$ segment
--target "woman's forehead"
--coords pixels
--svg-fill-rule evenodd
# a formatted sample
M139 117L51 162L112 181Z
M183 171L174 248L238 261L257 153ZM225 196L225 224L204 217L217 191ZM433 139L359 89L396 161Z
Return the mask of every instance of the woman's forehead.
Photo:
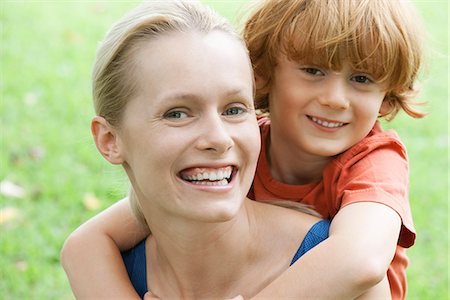
M244 45L232 36L220 31L214 31L209 33L189 32L173 32L168 34L160 35L151 39L143 41L138 45L134 56L135 62L138 66L148 60L153 60L153 64L158 65L162 64L171 65L166 63L176 64L181 67L190 65L193 62L199 64L207 60L221 60L225 59L236 60L249 60Z
M155 91L174 90L182 90L185 94L198 89L211 88L234 90L241 89L253 91L253 76L247 53L243 45L237 40L224 33L219 31L206 34L198 33L176 33L159 37L142 43L134 58L133 75L142 89L151 89Z

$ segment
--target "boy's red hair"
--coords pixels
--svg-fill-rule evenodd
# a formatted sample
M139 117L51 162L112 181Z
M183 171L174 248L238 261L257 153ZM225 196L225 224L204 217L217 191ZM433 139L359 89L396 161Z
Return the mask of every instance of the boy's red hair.
M383 116L390 121L401 108L409 115L416 118L422 117L426 114L415 109L411 100L417 93L415 85L422 62L422 54L421 29L418 25L418 17L412 6L404 0L267 0L262 3L246 22L243 33L256 75L262 78L267 86L256 88L256 107L262 110L268 110L268 96L266 87L270 86L279 54L284 52L290 60L300 61L335 70L339 70L345 61L350 63L354 69L372 74L377 81L386 83L387 88L385 100L390 104L391 111Z

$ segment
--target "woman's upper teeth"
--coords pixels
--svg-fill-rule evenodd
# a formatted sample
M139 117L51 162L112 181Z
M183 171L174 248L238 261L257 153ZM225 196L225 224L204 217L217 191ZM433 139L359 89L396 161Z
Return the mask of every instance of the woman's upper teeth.
M195 174L182 174L181 177L186 180L193 181L209 180L210 181L219 181L225 179L229 179L231 175L232 171L232 167L227 167L225 168L221 168L216 170L212 169L204 170L199 169Z

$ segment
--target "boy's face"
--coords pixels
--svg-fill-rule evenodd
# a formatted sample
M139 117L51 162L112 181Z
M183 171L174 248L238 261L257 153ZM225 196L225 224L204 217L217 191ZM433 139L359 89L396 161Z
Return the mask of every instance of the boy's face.
M279 60L274 72L274 76L269 93L269 101L272 136L276 136L278 141L285 143L286 148L301 154L324 157L330 157L343 152L364 138L372 128L382 108L384 109L383 100L386 94L384 85L374 82L369 74L352 70L348 64L344 64L342 69L338 72L311 65L290 61L283 55Z
M260 146L259 132L253 106L252 74L245 47L226 34L219 32L213 32L208 34L188 33L175 33L160 37L153 41L143 43L135 58L136 66L135 72L139 89L127 105L119 133L119 138L125 167L135 190L142 197L141 205L144 212L151 216L149 222L157 222L162 218L167 222L184 220L216 222L229 219L237 212L248 191L253 178Z

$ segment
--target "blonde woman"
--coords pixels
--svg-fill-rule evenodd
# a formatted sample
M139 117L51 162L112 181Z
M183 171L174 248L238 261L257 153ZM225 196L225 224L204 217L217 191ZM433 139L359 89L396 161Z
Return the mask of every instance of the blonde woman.
M260 148L260 142L253 102L253 75L245 45L224 20L209 9L192 1L159 1L146 3L133 10L112 28L99 48L93 74L94 105L97 115L92 121L92 131L98 151L111 163L124 166L135 193L133 207L145 220L152 233L146 240L123 256L137 294L142 297L148 291L163 299L220 299L241 295L251 297L287 269L299 256L327 237L329 222L301 212L252 201L246 197L252 181ZM75 261L63 256L63 261L76 298L132 298L138 295L111 289L102 289L103 278L80 271ZM85 285L95 285L95 293ZM106 267L98 264L100 272ZM306 235L309 239L302 243Z

